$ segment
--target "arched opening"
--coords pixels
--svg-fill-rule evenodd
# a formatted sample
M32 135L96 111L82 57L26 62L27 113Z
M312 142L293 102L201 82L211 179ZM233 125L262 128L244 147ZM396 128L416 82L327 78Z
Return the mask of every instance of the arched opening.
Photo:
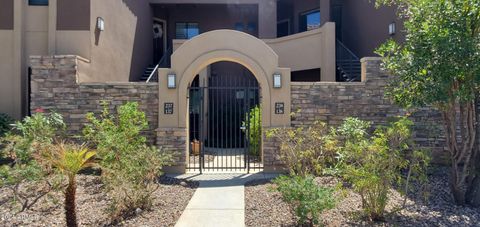
M188 88L188 138L189 149L187 169L205 171L231 170L242 171L257 171L263 169L261 142L262 138L261 99L261 90L258 82L253 73L243 65L228 61L219 61L211 64L204 68L191 82Z
M245 33L229 30L217 30L201 34L187 41L175 49L171 57L171 68L158 68L159 88L159 101L160 105L157 134L157 144L175 153L177 158L176 164L168 172L184 173L189 166L191 150L190 135L190 112L189 108L190 90L196 75L205 74L212 64L225 61L234 63L248 69L255 78L258 84L259 107L261 111L261 127L265 129L276 127L290 126L290 109L291 105L290 92L290 69L278 67L278 55L265 42ZM261 166L267 168L273 164L272 159L274 155L269 149L265 149L264 154L260 155ZM282 86L274 87L273 81L274 75L281 75ZM167 78L175 78L176 86L172 88L167 88ZM202 87L202 79L199 75L198 86ZM197 146L205 146L205 142L199 142ZM200 155L197 161L202 161ZM266 142L264 146L270 146Z

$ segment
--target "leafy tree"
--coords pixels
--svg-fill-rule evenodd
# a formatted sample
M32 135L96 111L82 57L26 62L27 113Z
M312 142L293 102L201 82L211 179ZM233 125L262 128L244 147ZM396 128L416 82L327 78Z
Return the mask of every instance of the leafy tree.
M394 77L387 92L395 102L407 108L429 106L434 107L442 113L446 139L451 161L451 172L450 185L455 202L460 205L469 204L480 207L480 128L478 124L480 120L480 114L476 107L480 104L479 93L480 67L480 0L377 0L377 5L398 5L398 14L405 22L406 41L401 44L389 41L382 45L376 52L384 57L384 66Z
M44 149L40 152L42 157L38 159L43 161L45 165L53 167L58 173L67 177L67 185L65 189L65 200L64 207L65 209L66 223L68 227L74 227L78 226L77 222L76 207L75 200L76 202L76 176L81 170L91 166L94 164L94 157L96 152L90 150L85 147L72 144L59 143L54 145L44 147Z

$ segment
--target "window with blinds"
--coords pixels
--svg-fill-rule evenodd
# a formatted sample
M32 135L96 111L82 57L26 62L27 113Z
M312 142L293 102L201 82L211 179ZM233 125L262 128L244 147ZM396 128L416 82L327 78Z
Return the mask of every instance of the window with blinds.
M29 5L34 6L48 6L48 2L50 1L46 0L29 0L28 3Z
M176 23L176 39L189 39L194 37L199 34L199 28L198 23Z

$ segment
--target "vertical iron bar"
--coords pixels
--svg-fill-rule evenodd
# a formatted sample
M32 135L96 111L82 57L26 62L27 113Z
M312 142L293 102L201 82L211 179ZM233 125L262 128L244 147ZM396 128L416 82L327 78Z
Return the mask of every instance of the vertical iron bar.
M233 167L232 162L232 149L231 145L232 137L232 130L231 111L231 104L232 104L231 100L232 94L232 90L230 85L230 83L228 87L227 106L227 114L228 112L227 119L227 129L228 135L227 146L229 150L229 167L231 168Z
M199 91L198 91L200 96L199 111L199 130L200 153L199 156L199 169L200 173L203 173L202 165L204 162L204 145L205 147L204 140L205 142L204 137L203 127L204 121L204 92L203 88L202 88L199 83Z

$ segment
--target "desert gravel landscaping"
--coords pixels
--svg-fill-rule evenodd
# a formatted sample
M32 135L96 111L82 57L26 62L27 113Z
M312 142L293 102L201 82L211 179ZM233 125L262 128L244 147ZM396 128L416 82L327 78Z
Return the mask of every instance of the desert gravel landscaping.
M158 190L154 194L154 200L153 209L148 211L137 210L137 215L118 224L115 226L173 226L182 213L189 201L198 186L197 182L188 182L166 177L161 177ZM45 198L34 206L31 210L15 214L15 205L9 202L6 202L7 196L11 194L9 189L5 188L0 188L0 226L65 226L65 218L63 204L63 195L60 193L53 194L51 199ZM102 184L99 176L85 175L79 175L77 181L78 186L77 193L77 213L79 222L79 226L107 226L111 225L105 212L107 208L109 199L107 195L102 191Z
M448 168L437 168L429 177L429 188L430 195L427 203L425 203L419 198L408 198L406 209L394 216L390 217L384 222L368 222L361 219L358 214L361 210L361 200L359 195L347 189L344 196L335 208L322 214L323 222L325 226L480 226L480 209L476 208L464 207L454 205L448 186ZM283 202L280 193L270 189L274 186L270 181L253 181L246 184L245 191L246 208L245 215L246 226L256 227L261 226L295 226L296 220L292 212L287 203ZM315 179L319 185L336 186L339 181L332 177L319 177ZM393 207L402 203L403 199L397 192L392 191L392 199L389 203L387 210L391 210Z

